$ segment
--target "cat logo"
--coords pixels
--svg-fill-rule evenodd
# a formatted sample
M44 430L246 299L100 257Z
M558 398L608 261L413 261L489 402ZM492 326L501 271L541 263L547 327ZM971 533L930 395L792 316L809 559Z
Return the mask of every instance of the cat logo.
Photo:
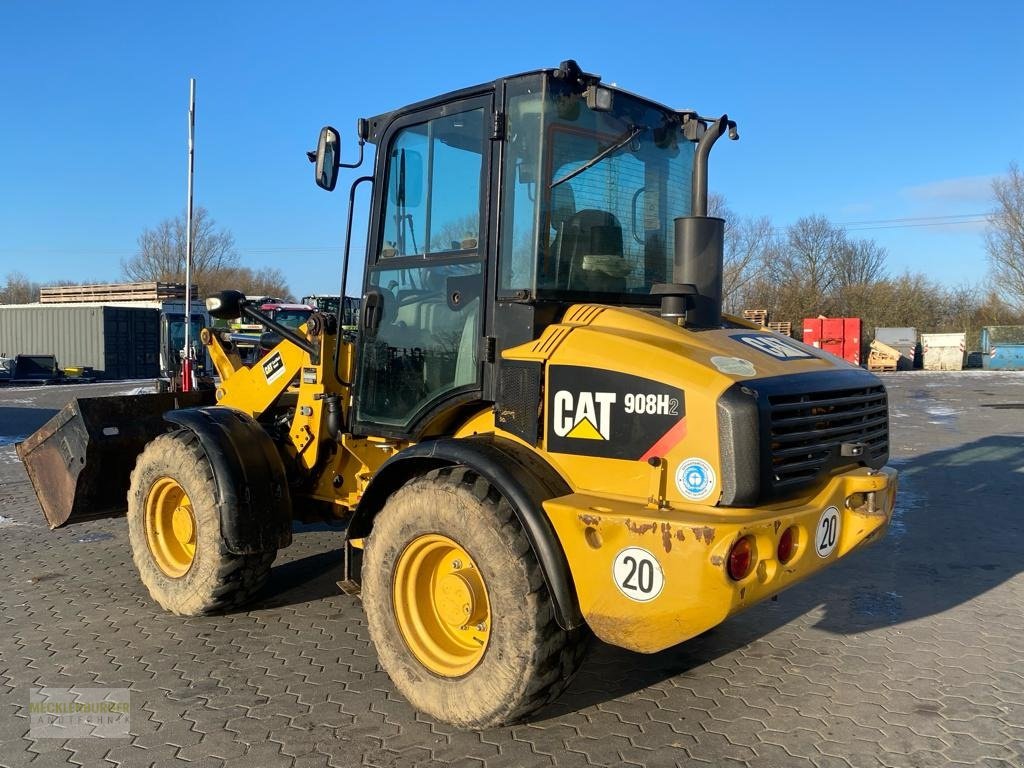
M553 453L609 458L634 461L663 456L686 436L685 395L681 389L655 380L586 366L552 365L549 370L546 392L546 449Z
M781 360L809 359L815 357L810 353L781 339L767 334L750 334L748 335L734 335L733 338L743 343L775 358Z
M616 402L617 396L615 392L580 392L576 394L566 390L558 390L553 396L553 430L558 437L609 441L611 433L611 406Z

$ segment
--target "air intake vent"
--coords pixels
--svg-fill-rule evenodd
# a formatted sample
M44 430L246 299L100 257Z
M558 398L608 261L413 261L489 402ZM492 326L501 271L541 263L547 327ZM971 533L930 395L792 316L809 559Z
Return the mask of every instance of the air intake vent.
M752 506L797 497L820 488L834 471L863 466L878 469L886 464L889 449L887 395L878 378L865 371L851 368L794 374L740 382L729 388L719 399L718 406L722 492L720 503L725 506Z
M785 495L789 490L814 482L823 473L845 465L865 464L874 467L882 466L888 455L888 424L887 397L884 387L879 385L860 388L803 393L770 394L768 398L769 407L770 481L777 495Z

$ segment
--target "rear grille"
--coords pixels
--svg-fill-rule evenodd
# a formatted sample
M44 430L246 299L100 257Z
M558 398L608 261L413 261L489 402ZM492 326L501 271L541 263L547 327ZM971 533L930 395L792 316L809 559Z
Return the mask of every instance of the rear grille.
M881 467L888 457L888 429L887 396L881 385L855 388L807 393L775 393L768 396L768 443L771 460L769 480L777 496L811 483L824 473L842 466L862 464L874 467Z

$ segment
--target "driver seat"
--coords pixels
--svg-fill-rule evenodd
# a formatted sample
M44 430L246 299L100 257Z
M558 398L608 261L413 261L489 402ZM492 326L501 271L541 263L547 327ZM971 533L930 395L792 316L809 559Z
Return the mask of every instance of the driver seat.
M630 267L623 257L623 238L621 225L613 214L596 209L584 209L574 214L565 222L559 255L560 267L559 274L566 274L566 289L572 291L610 293L624 293L626 289L626 277L630 271Z

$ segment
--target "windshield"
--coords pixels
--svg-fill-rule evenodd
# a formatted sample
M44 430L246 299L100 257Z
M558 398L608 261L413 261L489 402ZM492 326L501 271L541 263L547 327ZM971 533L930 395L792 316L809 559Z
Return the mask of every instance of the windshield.
M168 343L171 351L176 359L185 348L185 329L184 314L167 314ZM190 341L194 347L201 348L200 335L205 323L203 316L193 314L190 335Z
M289 328L297 328L307 321L313 310L309 309L277 309L272 314L273 319Z
M596 111L587 107L585 97L546 77L527 78L510 87L507 108L509 126L505 168L500 290L506 294L638 304L655 283L672 281L674 218L689 214L693 145L681 135L678 115L616 90L611 111Z

